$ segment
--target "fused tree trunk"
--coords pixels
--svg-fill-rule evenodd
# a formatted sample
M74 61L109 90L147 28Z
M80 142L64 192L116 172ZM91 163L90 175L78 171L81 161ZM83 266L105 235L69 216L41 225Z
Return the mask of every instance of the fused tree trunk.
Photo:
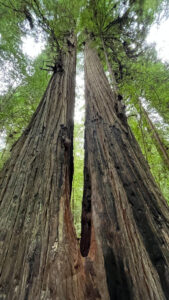
M92 294L93 290L91 280L86 277L77 241L74 230L69 206L73 168L73 117L75 90L76 46L75 38L71 35L64 48L65 52L62 56L62 66L53 74L43 98L28 127L13 148L10 159L6 164L0 175L0 300L54 300L97 299Z
M88 256L98 275L105 274L106 280L105 296L103 299L124 300L151 299L155 300L168 299L169 289L169 210L165 200L155 183L148 166L135 139L122 115L118 115L114 103L115 99L96 52L86 43L85 50L85 96L86 100L85 145L85 180L88 179L88 193L84 195L83 202L81 250L83 255Z

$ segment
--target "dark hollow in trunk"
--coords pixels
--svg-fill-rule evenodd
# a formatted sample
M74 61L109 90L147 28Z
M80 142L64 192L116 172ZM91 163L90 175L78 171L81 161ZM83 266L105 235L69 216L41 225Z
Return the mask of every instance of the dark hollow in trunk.
M85 154L84 169L84 188L83 197L82 208L83 206L81 222L82 224L81 229L82 227L81 235L80 248L82 256L86 257L88 255L90 246L91 236L91 184L90 175L88 171L89 169L88 164L87 166L88 160L88 154L86 150ZM87 142L86 138L85 140L85 144ZM85 145L85 148L87 148L87 145Z
M169 210L166 202L154 181L147 164L136 141L127 124L116 112L114 102L118 100L115 99L103 70L96 51L86 43L85 50L85 87L86 109L85 149L87 160L85 163L85 173L90 174L91 200L91 204L89 199L83 199L83 213L85 215L86 201L91 208L92 214L91 223L93 227L94 239L91 236L91 242L88 257L95 247L95 253L91 258L93 265L98 266L97 262L103 258L102 271L106 273L108 292L110 299L125 299L168 299L169 289ZM84 219L82 219L82 234L85 229Z

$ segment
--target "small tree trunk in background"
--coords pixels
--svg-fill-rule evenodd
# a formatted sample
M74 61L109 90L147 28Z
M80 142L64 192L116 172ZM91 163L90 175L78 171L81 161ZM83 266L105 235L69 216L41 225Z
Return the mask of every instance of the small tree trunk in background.
M163 299L168 299L169 291L169 212L167 204L160 191L156 185L140 149L127 124L115 110L113 93L112 92L96 52L87 44L85 47L85 85L86 113L85 148L87 160L85 164L85 171L89 175L91 204L89 198L83 200L83 215L85 214L86 200L91 208L91 218L90 222L91 226L91 238L90 249L87 241L87 248L85 253L85 241L83 237L83 255L88 254L88 258L92 262L98 276L106 273L108 297L105 293L104 299L122 300L133 299L154 299L158 300ZM86 226L83 217L82 224L82 230Z
M86 278L79 249L74 230L70 210L70 199L73 170L73 120L75 89L76 47L75 37L71 36L67 41L67 52L62 55L63 70L53 74L43 98L28 127L13 148L10 159L6 164L0 175L0 185L1 189L0 196L0 299L7 300L55 300L96 299L91 296L93 291L90 280Z
M139 101L139 104L140 106L149 128L148 128L151 134L154 141L156 147L165 165L169 168L169 156L165 147L165 146L160 137L157 130L154 125L149 116L147 112L144 108L141 103L141 101Z

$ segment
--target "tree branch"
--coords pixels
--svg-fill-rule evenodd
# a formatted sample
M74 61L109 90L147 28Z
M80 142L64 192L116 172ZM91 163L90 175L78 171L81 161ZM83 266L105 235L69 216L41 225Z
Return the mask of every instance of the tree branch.
M128 16L131 8L129 7L123 15L122 17L118 16L117 19L116 19L111 22L106 26L105 31L107 31L113 26L117 24L123 23L122 22L126 19L127 19Z

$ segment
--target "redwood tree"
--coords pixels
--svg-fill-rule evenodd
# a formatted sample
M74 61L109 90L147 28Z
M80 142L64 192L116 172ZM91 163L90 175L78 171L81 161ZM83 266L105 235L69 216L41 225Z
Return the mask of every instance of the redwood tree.
M165 200L153 179L148 166L133 135L128 127L126 119L122 112L118 112L118 101L110 87L97 54L88 42L85 47L85 97L86 101L85 142L85 184L87 184L83 199L82 232L81 250L84 256L88 255L96 266L100 265L106 274L109 299L168 299L169 291L169 246L168 242L169 230L169 210Z

